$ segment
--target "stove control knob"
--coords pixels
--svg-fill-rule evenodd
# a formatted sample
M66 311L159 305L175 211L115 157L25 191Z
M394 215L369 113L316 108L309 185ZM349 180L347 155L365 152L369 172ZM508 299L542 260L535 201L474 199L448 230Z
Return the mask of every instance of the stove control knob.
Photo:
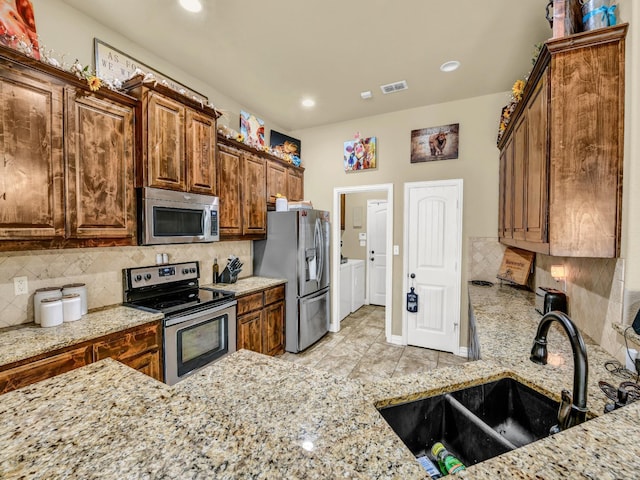
M187 274L189 273L189 269L187 268L183 268L182 271L182 273L186 275Z
M144 277L146 281L151 280L152 275L150 273L147 273L147 275L146 273Z
M196 268L191 268L190 271L190 273L196 273Z
M140 282L142 280L142 276L139 274L137 274L134 279L136 282Z

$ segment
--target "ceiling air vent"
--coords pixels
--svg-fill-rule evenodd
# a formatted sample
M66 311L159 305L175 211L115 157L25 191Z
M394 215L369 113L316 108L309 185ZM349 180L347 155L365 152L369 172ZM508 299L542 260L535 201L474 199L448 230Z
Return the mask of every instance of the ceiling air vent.
M407 81L403 80L398 82L397 82L380 86L381 90L382 90L383 94L388 94L397 92L402 91L408 89Z

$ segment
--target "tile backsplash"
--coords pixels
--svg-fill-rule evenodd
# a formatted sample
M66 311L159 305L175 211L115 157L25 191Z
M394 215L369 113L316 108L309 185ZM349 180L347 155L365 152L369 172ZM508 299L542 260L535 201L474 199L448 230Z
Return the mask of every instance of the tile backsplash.
M209 284L212 280L212 266L214 258L218 259L221 272L226 264L226 259L232 254L238 257L244 264L240 278L252 276L252 241L238 241L217 243L160 246L93 248L49 250L44 251L0 252L0 327L12 326L33 321L33 295L35 290L42 287L59 286L70 283L86 283L88 292L88 308L92 309L122 303L122 269L131 267L155 265L157 253L168 253L170 263L198 260L200 264L201 273L200 284ZM16 296L14 290L14 277L26 276L28 280L28 294Z
M581 331L586 334L613 356L624 364L625 356L624 343L621 336L613 330L612 323L623 321L623 306L631 301L622 299L626 294L624 290L624 259L554 257L536 254L534 278L528 283L534 287L543 286L564 289L564 284L558 282L550 276L551 265L564 265L566 270L566 290L568 301L569 315ZM470 238L470 249L469 278L496 282L496 276L500 267L505 246L499 243L497 238L477 238ZM630 317L628 311L625 317Z

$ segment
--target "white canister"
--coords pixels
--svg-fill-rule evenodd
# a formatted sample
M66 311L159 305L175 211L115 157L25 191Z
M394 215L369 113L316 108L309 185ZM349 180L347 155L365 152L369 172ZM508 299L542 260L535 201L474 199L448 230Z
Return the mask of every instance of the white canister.
M63 318L64 322L72 322L81 319L81 300L79 294L70 294L68 295L63 295L62 300L63 314Z
M288 211L288 202L286 197L277 197L275 203L275 207L276 211L280 212L281 211Z
M41 304L42 300L47 299L61 299L62 295L62 291L60 287L44 287L36 290L34 294L34 320L36 324L41 324Z
M60 325L63 323L63 309L62 300L59 298L46 298L41 301L40 306L41 316L40 318L42 327L52 327Z
M87 314L88 310L87 293L87 289L86 284L82 283L76 283L62 286L62 295L76 294L80 295L81 303L81 314L83 315Z

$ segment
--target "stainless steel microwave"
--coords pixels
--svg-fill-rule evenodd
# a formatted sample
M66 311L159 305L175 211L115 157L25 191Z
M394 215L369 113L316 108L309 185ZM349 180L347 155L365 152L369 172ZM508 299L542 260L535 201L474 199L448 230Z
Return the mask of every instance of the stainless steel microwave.
M219 201L218 197L206 195L143 187L138 190L138 222L139 244L144 245L150 245L215 242L219 240L219 230L218 215Z

